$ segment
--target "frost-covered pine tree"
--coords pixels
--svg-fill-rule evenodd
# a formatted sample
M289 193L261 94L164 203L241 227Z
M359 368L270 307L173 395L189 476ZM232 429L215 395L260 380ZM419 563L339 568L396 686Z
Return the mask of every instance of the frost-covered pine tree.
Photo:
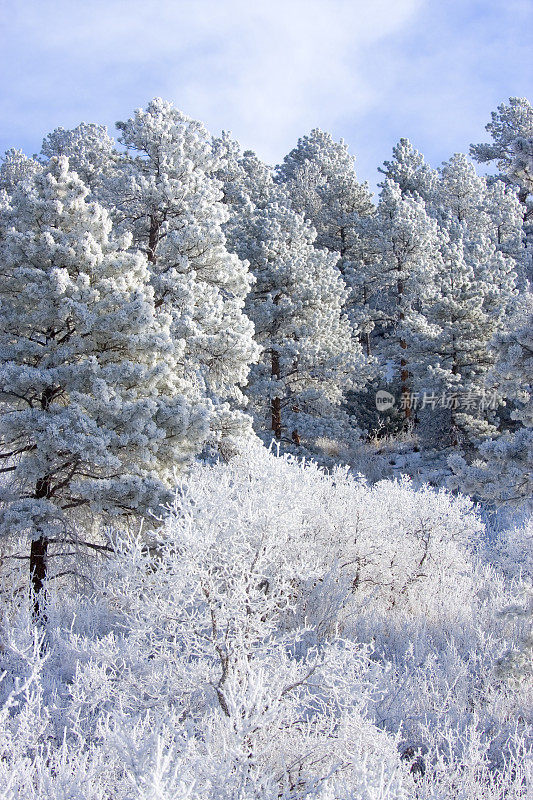
M490 220L489 234L495 248L508 261L512 260L513 267L517 274L518 286L525 288L531 257L526 244L523 225L523 210L514 187L506 185L503 181L497 180L489 183L485 191L483 210Z
M214 176L221 184L224 202L229 213L223 228L229 249L244 258L248 239L252 236L250 222L256 210L263 210L271 203L289 207L290 201L285 190L274 182L273 170L267 165L252 151L241 152L239 143L231 138L227 132L223 132L221 137L213 140L214 166Z
M355 170L355 158L350 154L344 141L335 142L329 133L314 128L310 134L299 139L297 147L292 150L277 169L277 181L288 193L292 208L303 214L317 232L315 246L338 254L337 266L341 273L349 291L345 301L345 309L355 327L359 330L361 341L370 356L370 332L372 328L371 316L367 313L373 287L368 268L369 256L367 229L368 221L374 210L371 195L367 184L358 182Z
M486 398L485 376L492 362L488 350L488 345L497 325L497 317L484 307L490 286L481 278L477 278L471 262L465 253L464 243L460 239L443 246L442 264L426 298L423 311L430 334L419 343L420 366L427 369L428 384L431 388L431 403L449 411L449 428L447 435L443 429L442 438L444 444L458 445L461 433L470 433L474 435L487 435L491 430L486 421L488 407L495 408Z
M257 431L269 442L272 436L290 446L301 445L316 451L318 438L339 439L354 436L348 418L340 408L345 389L353 385L361 388L371 372L362 356L356 333L343 312L347 289L335 265L338 255L314 247L316 232L300 215L290 208L291 201L284 184L275 184L271 169L249 150L242 155L237 145L225 135L213 143L220 158L218 176L222 182L230 216L225 228L230 248L249 263L255 281L246 304L247 313L254 323L257 341L263 352L260 363L252 368L247 392Z
M249 291L251 279L246 266L235 254L229 252L222 228L229 215L222 202L221 184L214 177L215 166L211 141L203 125L187 117L165 101L156 98L127 121L116 123L122 135L118 139L128 150L107 188L114 196L113 216L120 230L131 232L134 246L146 254L150 265L157 306L172 313L174 338L183 345L183 369L189 381L197 383L199 394L211 400L213 441L223 438L229 443L249 432L249 418L237 407L245 401L240 388L246 383L250 363L257 359L257 348L253 340L253 326L244 314L244 300Z
M361 387L368 378L369 371L351 325L343 311L346 289L336 265L337 255L314 247L315 232L301 216L282 203L271 202L260 208L254 207L242 225L240 237L234 236L240 255L248 260L256 281L247 301L247 311L255 326L257 340L263 351L260 363L251 370L248 391L258 428L268 436L314 449L319 437L336 439L348 433L348 421L339 408L346 387Z
M483 442L479 449L478 457L469 467L463 457L457 455L450 458L450 464L455 474L451 485L497 504L518 504L530 500L533 493L533 481L531 467L533 460L533 295L529 291L519 302L506 330L496 335L492 345L498 357L489 377L489 385L497 386L500 394L512 404L511 419L518 423L517 429Z
M11 147L5 154L0 165L0 191L3 190L9 193L13 191L19 183L26 179L31 177L39 172L41 168L40 164L34 159L28 157L20 150Z
M408 139L402 137L393 150L393 158L389 161L385 161L383 167L378 170L385 175L387 179L393 180L400 187L402 194L420 199L429 204L433 197L438 179L438 173L426 163L422 154L416 150Z
M66 156L69 160L70 169L76 172L81 179L85 183L100 202L104 202L105 196L104 187L105 181L118 158L113 139L109 136L106 127L93 123L86 123L82 122L76 128L69 130L59 127L44 138L41 151L44 161L53 157Z
M523 216L523 232L527 245L525 264L525 271L529 280L533 280L533 108L526 98L510 97L508 105L503 102L491 116L493 120L485 126L492 138L493 142L471 145L470 150L472 157L481 163L495 163L500 171L499 179L517 190Z
M143 254L129 252L129 241L112 239L109 215L99 204L87 202L88 190L63 158L53 158L43 172L23 182L2 205L0 251L0 453L4 483L1 490L0 533L4 536L27 535L31 541L30 572L37 615L40 610L39 595L47 575L47 557L50 544L73 539L73 517L78 523L85 512L110 514L143 514L166 499L174 468L200 450L209 432L209 411L183 369L184 350L171 338L171 316L156 309L147 261Z
M372 267L375 278L375 294L374 311L380 327L381 338L376 345L376 351L383 364L387 362L395 368L401 392L404 417L407 422L413 417L411 399L418 386L414 379L421 335L427 335L427 327L424 317L420 315L423 298L431 289L435 274L440 265L440 238L436 222L427 215L423 201L417 197L403 196L400 186L390 179L385 179L376 216L372 223L375 255Z
M464 223L469 226L469 231L479 231L486 223L486 219L480 219L480 213L483 209L483 202L486 189L486 181L482 177L477 175L473 165L463 153L456 153L448 161L444 162L440 170L440 181L438 189L437 212L445 223L448 219L455 223Z
M486 401L487 387L486 376L495 359L489 344L496 332L504 329L516 295L517 265L514 255L520 255L521 244L516 229L516 201L506 195L500 183L488 189L485 180L477 175L465 155L457 154L443 165L431 208L441 228L442 253L441 268L437 270L421 310L427 322L429 335L419 343L420 359L428 374L432 392L441 395L441 405L449 410L448 442L457 446L461 437L477 438L489 435L495 430L490 420L493 416L494 400Z
M223 132L220 137L213 140L214 167L214 176L222 183L223 201L231 209L230 222L224 229L231 229L234 218L250 203L259 208L276 199L282 202L286 202L286 193L275 184L273 169L263 162L254 152L249 150L242 152L239 143L231 137L228 132Z
M285 185L291 199L291 205L311 223L317 232L315 247L339 253L339 267L344 274L348 268L350 252L358 235L359 219L371 213L373 207L368 186L358 182L354 166L355 158L349 154L345 141L335 142L330 134L314 128L309 135L299 139L298 144L285 158L283 163L278 169L278 181Z
M480 163L495 162L501 173L500 178L518 186L520 201L527 205L527 198L533 191L533 109L527 98L510 97L508 106L504 102L491 114L492 120L485 126L492 138L493 142L471 145L470 154ZM532 208L529 207L529 216Z

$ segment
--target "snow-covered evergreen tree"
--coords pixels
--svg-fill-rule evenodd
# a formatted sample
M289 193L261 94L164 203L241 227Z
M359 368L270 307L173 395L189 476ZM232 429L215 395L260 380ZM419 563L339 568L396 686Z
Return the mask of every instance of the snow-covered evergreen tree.
M255 325L257 340L263 350L262 360L251 371L248 391L260 431L270 431L267 435L313 448L319 437L337 438L348 433L348 421L338 408L346 387L364 385L369 373L353 330L342 309L346 296L345 286L336 267L336 255L314 248L315 232L301 216L284 205L273 202L262 208L254 208L235 243L240 247L239 255L247 259L256 281L245 307Z
M389 363L395 367L400 386L404 416L407 421L413 417L411 397L419 388L414 380L416 365L414 359L418 356L420 335L427 335L427 325L420 311L424 297L431 289L436 272L440 265L440 247L441 241L436 223L426 212L424 203L419 197L403 196L400 186L388 178L384 183L376 216L372 223L375 255L372 267L375 278L374 313L379 323L382 337L376 346L376 352L382 363Z
M104 182L118 156L113 139L109 136L106 127L93 123L86 123L82 122L76 128L69 130L59 127L45 137L42 144L41 153L45 160L53 157L66 156L69 160L70 169L78 174L82 181L88 186L99 201L104 202Z
M37 600L46 576L48 543L73 537L69 515L83 513L142 514L164 501L175 467L200 450L209 430L209 409L186 376L182 365L184 352L171 338L171 317L156 309L147 261L142 254L128 252L130 241L112 239L110 217L100 205L87 202L88 190L63 158L51 160L45 171L22 183L2 207L0 254L0 371L1 459L5 482L1 490L0 533L5 536L27 534L31 540L30 572Z
M315 128L309 135L299 139L298 144L285 158L283 163L278 169L278 181L285 185L291 199L291 205L311 223L317 232L315 247L339 253L339 267L344 274L347 270L350 257L350 251L358 235L357 230L359 219L371 213L373 206L368 186L358 182L354 166L355 158L349 154L345 141L335 142L331 135Z
M35 159L29 158L20 150L11 147L5 154L0 165L0 189L10 193L24 180L30 178L39 172L41 167Z
M493 120L485 126L492 138L492 143L484 143L470 146L470 154L480 163L495 163L500 171L498 178L518 190L518 198L521 204L524 230L523 232L527 245L525 261L525 272L529 280L533 280L533 108L526 98L510 97L508 105L503 102L491 116Z
M402 137L393 150L393 156L391 160L385 160L383 167L378 170L384 174L386 179L392 180L400 187L402 194L420 199L427 203L431 202L435 191L438 179L438 173L426 163L422 154L416 150L408 139Z
M517 274L517 283L520 288L525 288L527 284L527 277L530 270L531 253L526 245L523 223L523 209L514 188L507 185L502 181L498 180L489 182L484 194L484 215L487 215L490 221L488 233L494 246L508 261L512 259L512 266Z
M240 388L246 383L249 366L257 357L257 348L253 340L253 326L244 314L244 300L250 288L251 279L246 266L235 254L229 252L222 228L229 214L222 203L221 184L214 177L215 166L210 137L202 124L187 117L168 103L156 97L145 110L139 109L130 120L116 124L121 132L119 141L129 150L107 187L114 195L114 218L120 230L132 232L134 245L145 253L150 264L157 306L169 310L173 318L173 337L183 344L183 368L189 380L197 384L200 396L208 397L213 403L212 427L214 442L224 438L228 444L249 430L249 419L238 407L244 399Z
M471 145L470 151L472 156L481 163L495 162L501 173L501 178L518 186L521 203L527 204L528 195L533 192L533 108L526 98L510 97L508 106L504 102L491 114L492 120L485 126L492 138L493 142Z
M263 162L254 152L249 150L242 152L239 143L231 137L229 133L223 132L221 136L213 140L214 168L214 176L222 183L223 200L231 209L230 224L224 227L231 230L233 220L250 201L255 207L261 208L273 200L286 203L286 194L281 187L275 186L273 169Z
M518 423L517 429L483 442L479 449L479 456L470 467L463 457L457 455L449 460L455 474L450 483L454 486L497 504L505 503L518 504L531 499L533 492L533 480L531 468L533 461L533 295L529 292L519 302L516 311L505 330L497 334L493 342L493 348L497 354L497 360L489 377L489 385L497 385L499 393L513 406L510 417Z
M424 305L424 316L427 321L430 334L419 343L419 357L428 374L431 391L431 402L433 407L449 409L449 430L447 434L443 431L443 444L459 445L460 431L469 432L473 435L488 434L493 428L487 427L486 416L494 407L493 402L486 399L485 376L492 362L488 349L488 344L498 324L498 318L484 307L491 286L484 280L476 277L472 264L465 255L463 242L459 240L447 244L443 249L442 265Z
M485 396L488 391L486 376L495 359L488 345L495 333L504 329L515 300L518 265L515 256L521 259L522 247L517 227L518 222L516 201L504 192L501 182L488 189L485 180L477 175L465 155L457 154L443 165L431 208L441 227L442 252L441 267L436 273L422 310L432 334L420 343L421 357L433 383L432 391L440 393L442 406L450 410L449 443L458 444L462 432L470 437L487 436L496 429L489 423L495 407L495 394L489 402Z
M349 290L345 303L345 309L354 325L360 332L361 340L370 356L370 331L372 327L367 307L372 294L373 282L368 268L369 258L369 247L367 231L368 221L374 210L371 195L367 185L358 181L355 170L355 158L350 154L344 141L335 142L329 133L314 128L310 134L299 139L298 144L286 157L277 170L277 181L288 193L292 208L303 214L317 232L315 246L338 254L337 265Z
M372 371L362 356L356 333L342 310L347 296L346 286L336 267L338 254L315 248L316 232L291 206L291 199L285 185L274 183L272 170L250 151L241 154L239 147L225 135L213 144L220 158L218 176L222 182L230 216L225 228L230 248L249 263L255 282L246 304L247 313L254 323L257 341L263 352L261 362L251 370L248 391L257 431L269 442L272 436L291 445L301 445L318 452L317 439L345 439L355 436L347 416L340 408L345 388L363 386Z

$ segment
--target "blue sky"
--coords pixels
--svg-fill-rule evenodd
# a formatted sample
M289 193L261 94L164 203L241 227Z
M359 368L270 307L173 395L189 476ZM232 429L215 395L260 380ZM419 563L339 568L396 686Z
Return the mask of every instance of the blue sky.
M103 123L114 133L114 123L158 95L171 100L187 114L203 121L214 134L224 128L269 163L278 163L302 135L317 126L345 139L357 159L358 176L376 186L377 169L400 137L406 135L434 166L457 151L467 151L469 143L487 140L484 127L497 105L511 96L531 97L532 73L529 45L532 33L533 3L529 0L271 0L172 0L0 0L0 112L1 116L0 153L13 145L30 154L39 151L43 137L57 126L72 127L83 121Z

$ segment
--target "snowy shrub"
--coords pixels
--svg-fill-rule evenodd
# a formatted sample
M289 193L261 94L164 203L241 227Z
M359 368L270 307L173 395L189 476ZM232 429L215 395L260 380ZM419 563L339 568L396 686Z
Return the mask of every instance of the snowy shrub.
M143 799L244 800L422 800L526 798L528 790L531 722L527 668L527 583L479 559L487 551L477 545L484 529L468 501L424 488L417 491L407 482L384 481L371 488L341 468L330 476L312 463L301 465L288 456L277 458L258 447L224 465L197 465L178 484L173 502L149 532L110 534L116 554L94 566L91 595L76 594L72 587L51 589L44 641L33 636L27 597L15 593L2 635L0 701L2 708L0 799L68 800Z

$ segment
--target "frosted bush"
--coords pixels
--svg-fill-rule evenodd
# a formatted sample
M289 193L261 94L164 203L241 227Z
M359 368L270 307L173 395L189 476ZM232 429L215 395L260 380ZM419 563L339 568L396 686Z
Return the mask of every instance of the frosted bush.
M447 800L454 797L472 800L523 800L530 781L531 689L525 661L528 625L527 584L521 576L481 560L483 527L468 500L401 482L383 481L371 488L341 468L329 476L312 463L304 465L254 448L226 465L197 465L178 484L173 502L145 533L113 533L115 556L94 564L91 596L76 595L72 587L49 587L48 620L43 643L33 637L27 599L19 593L9 599L14 610L4 626L0 664L3 671L0 800L110 800L230 800L304 800Z

